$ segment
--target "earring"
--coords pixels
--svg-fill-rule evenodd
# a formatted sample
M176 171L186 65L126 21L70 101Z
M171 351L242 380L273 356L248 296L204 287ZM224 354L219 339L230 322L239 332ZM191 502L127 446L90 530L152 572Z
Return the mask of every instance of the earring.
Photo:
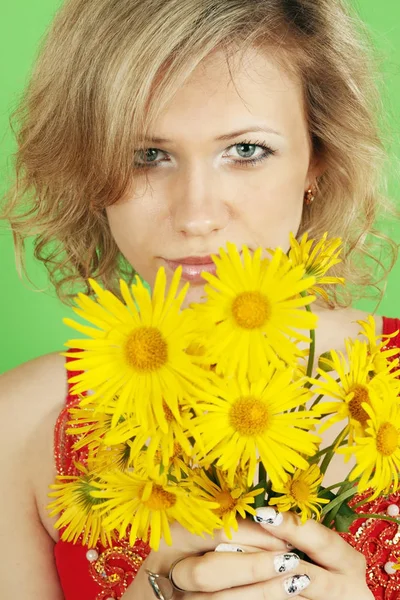
M313 192L312 188L311 188L307 190L304 195L304 203L308 206L312 204L315 198L314 192Z

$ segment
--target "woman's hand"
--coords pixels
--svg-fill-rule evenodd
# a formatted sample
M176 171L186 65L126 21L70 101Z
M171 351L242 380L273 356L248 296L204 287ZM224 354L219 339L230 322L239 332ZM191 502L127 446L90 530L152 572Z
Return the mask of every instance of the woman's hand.
M301 600L373 600L373 596L366 584L366 567L364 557L343 540L339 535L313 520L301 524L300 519L293 513L279 514L272 506L257 510L259 525L248 521L240 522L239 530L233 535L232 540L227 540L222 532L218 532L210 548L210 539L205 540L190 536L190 543L198 546L180 553L169 548L169 565L165 565L165 551L162 559L158 552L150 555L146 568L159 573L166 574L174 560L179 560L173 569L173 583L186 592L174 594L174 600L229 600L283 600L294 595ZM301 561L287 546L287 541L307 554L316 564ZM178 531L182 543L189 540L187 532Z

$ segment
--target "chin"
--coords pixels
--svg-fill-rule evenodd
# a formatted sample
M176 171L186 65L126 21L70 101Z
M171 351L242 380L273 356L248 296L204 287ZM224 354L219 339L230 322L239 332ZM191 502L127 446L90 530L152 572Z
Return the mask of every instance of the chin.
M204 285L191 285L189 288L184 301L182 305L183 308L187 308L193 302L199 303L205 301Z

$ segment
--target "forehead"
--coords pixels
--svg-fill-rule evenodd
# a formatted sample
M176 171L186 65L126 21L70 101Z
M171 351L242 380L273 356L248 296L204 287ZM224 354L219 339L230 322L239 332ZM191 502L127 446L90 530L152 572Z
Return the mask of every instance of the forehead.
M296 128L303 128L306 122L302 87L299 79L285 69L276 57L276 51L250 48L232 55L228 61L225 53L219 50L212 53L198 65L187 81L174 95L151 128L151 135L178 142L194 135L200 140L208 141L228 131L246 128L250 131L251 125L262 123L286 136Z

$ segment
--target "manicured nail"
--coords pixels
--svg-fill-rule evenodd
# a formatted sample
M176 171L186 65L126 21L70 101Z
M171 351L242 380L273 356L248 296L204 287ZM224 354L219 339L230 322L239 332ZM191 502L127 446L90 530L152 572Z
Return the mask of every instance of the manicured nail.
M274 557L274 568L277 573L283 573L287 572L292 571L299 565L300 559L298 555L294 553L288 553L284 554L278 555Z
M283 521L283 515L271 507L263 507L256 509L256 515L253 517L255 521L261 524L266 524L276 526L280 525Z
M245 552L241 547L236 545L225 543L220 543L215 549L216 552L236 552L241 553Z
M287 594L290 596L296 595L303 591L310 583L310 578L305 574L303 575L295 575L289 578L284 581L284 588Z

